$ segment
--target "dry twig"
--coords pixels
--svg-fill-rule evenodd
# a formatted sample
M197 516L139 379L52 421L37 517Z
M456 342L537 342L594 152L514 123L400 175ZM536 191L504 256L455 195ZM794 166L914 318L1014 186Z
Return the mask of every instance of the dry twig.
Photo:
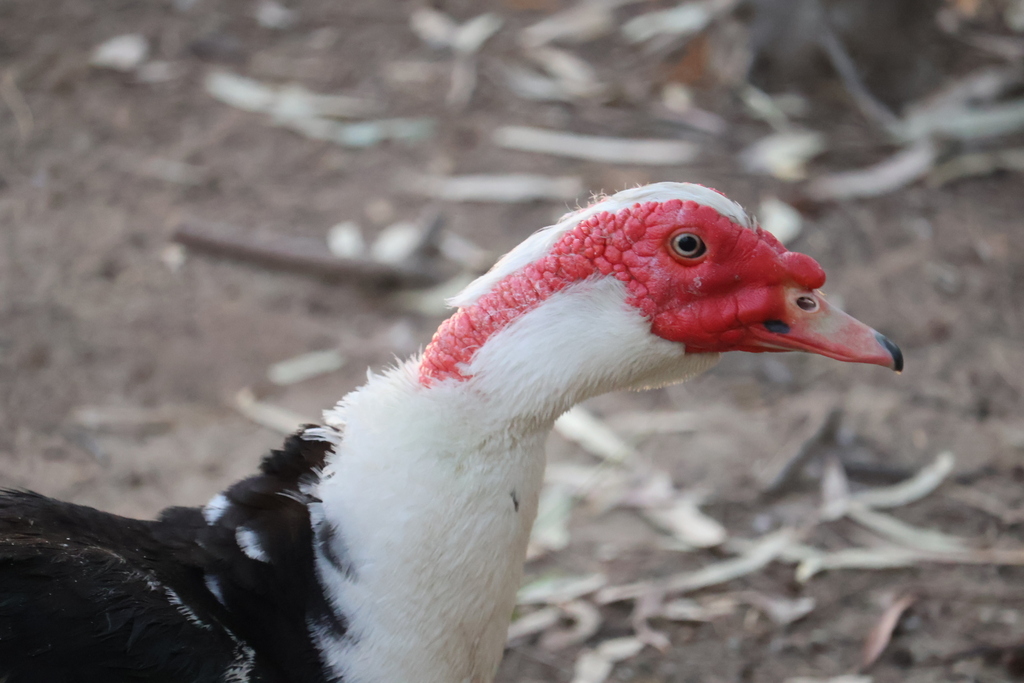
M174 240L194 250L251 263L278 270L291 271L333 282L343 282L375 288L420 287L435 285L444 279L444 274L438 269L431 269L412 264L384 264L373 261L341 258L332 255L321 241L292 236L279 235L263 239L254 238L249 231L233 226L193 220L181 224L173 236Z

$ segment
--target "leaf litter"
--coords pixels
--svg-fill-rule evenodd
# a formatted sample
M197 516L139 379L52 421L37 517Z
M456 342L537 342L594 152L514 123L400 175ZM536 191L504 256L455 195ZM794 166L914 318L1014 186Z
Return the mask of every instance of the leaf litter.
M525 203L539 201L570 201L578 199L584 192L583 181L579 176L550 176L523 173L511 174L481 174L458 176L407 175L398 185L401 190L446 201L462 202L509 203Z
M861 669L867 669L877 661L891 641L894 632L902 616L917 600L916 596L906 595L892 601L884 611L878 621L869 633L863 648L861 660Z
M205 88L209 94L219 101L242 110L269 115L275 125L287 128L313 139L329 141L347 147L369 147L388 140L395 140L409 143L422 141L433 135L435 121L430 117L377 119L343 123L334 119L343 118L359 118L379 112L381 105L371 100L347 95L315 93L298 84L274 86L229 72L216 70L208 74L205 80Z
M582 408L560 432L604 460L597 466L556 464L551 474L565 500L583 500L603 472L613 471L620 492L611 505L634 509L672 537L685 540L683 547L718 547L732 557L712 562L699 569L620 585L611 585L604 574L531 582L520 592L520 603L543 604L539 615L515 628L512 633L524 633L528 625L545 623L529 633L538 634L548 647L599 633L600 613L595 608L614 602L633 601L631 622L634 635L623 641L623 651L639 650L648 645L663 649L670 645L667 635L650 624L653 619L702 622L732 616L744 605L757 610L778 627L800 620L813 612L817 603L811 596L781 597L750 589L701 597L700 591L734 582L777 562L797 564L795 578L799 586L823 571L844 569L881 570L925 564L1023 564L1024 550L979 549L977 541L911 525L885 512L921 501L940 488L955 468L955 456L945 451L904 481L888 486L854 490L838 457L829 459L823 472L819 513L799 528L785 527L753 539L730 536L723 525L699 510L703 495L677 491L669 476L648 465L634 453L627 459L619 454L625 443L611 425L627 434L632 426L636 434L654 433L681 424L687 429L699 427L670 412L657 419L641 419L637 413L613 415L606 422ZM879 539L869 545L826 550L803 541L817 525L835 523L847 518ZM618 659L603 655L600 646L582 649L577 658L575 680L607 681ZM906 601L894 605L868 638L873 651L882 646L882 635L911 603ZM575 603L576 617L562 613L556 621L546 609L570 602ZM572 505L561 508L560 529L567 532ZM824 424L833 424L836 411L825 411ZM568 619L575 627L561 626Z
M496 145L503 148L597 162L646 165L683 165L694 161L700 149L695 143L680 140L619 138L585 135L524 126L504 126L495 131L493 138Z

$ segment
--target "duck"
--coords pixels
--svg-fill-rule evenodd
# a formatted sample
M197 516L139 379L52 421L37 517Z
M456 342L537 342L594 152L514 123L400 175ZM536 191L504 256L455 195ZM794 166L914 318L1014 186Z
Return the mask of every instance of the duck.
M724 352L811 352L840 361L903 370L903 353L888 338L829 303L822 292L826 273L812 257L788 250L735 202L715 190L693 183L661 182L603 196L529 237L449 302L455 309L422 352L375 375L325 412L322 425L306 425L264 458L257 473L232 485L201 507L171 507L154 520L130 519L26 491L6 490L0 496L0 679L6 683L145 681L204 683L490 683L501 661L544 476L544 438L559 416L581 401L610 391L654 388L680 382L711 369Z

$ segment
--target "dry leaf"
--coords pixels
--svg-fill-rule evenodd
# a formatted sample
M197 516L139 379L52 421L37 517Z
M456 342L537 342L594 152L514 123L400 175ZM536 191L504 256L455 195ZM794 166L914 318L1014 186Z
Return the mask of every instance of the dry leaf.
M355 221L344 221L333 226L329 229L327 239L328 250L334 255L343 258L357 259L363 257L366 249L360 227Z
M1006 24L1012 31L1020 33L1024 31L1024 0L1010 0L1005 8L1003 17Z
M810 596L793 599L789 599L778 596L773 596L754 591L746 591L741 594L743 600L763 613L776 625L784 626L799 620L808 615L816 607L816 600Z
M660 470L656 470L645 474L639 479L639 485L635 486L625 494L619 504L623 506L627 506L645 509L670 506L677 494L672 478L668 473Z
M469 270L476 271L484 271L494 262L495 258L493 254L467 238L449 231L444 231L440 237L437 246L443 257Z
M635 656L643 649L644 643L640 642L637 638L627 637L621 637L604 641L598 645L597 650L601 655L614 663L616 663Z
M617 413L608 417L606 421L616 432L627 434L633 437L642 437L652 435L685 433L697 431L702 422L700 413L693 411L635 411Z
M892 516L872 510L852 502L847 511L847 517L888 539L900 547L915 549L926 552L944 554L965 552L971 549L971 542L967 539L946 534L935 530L912 526Z
M403 311L411 312L426 316L440 316L450 313L451 307L446 301L455 296L477 278L473 273L463 272L433 287L426 289L412 289L396 292L387 299Z
M933 167L938 153L936 146L930 139L925 139L873 166L858 170L836 173L819 177L807 184L806 192L809 197L816 200L840 200L883 195L901 188L926 175Z
M633 612L630 621L637 639L646 645L650 645L662 652L666 652L671 644L669 637L664 633L651 627L648 620L661 615L664 596L664 592L660 590L654 590L639 597L635 603Z
M625 473L620 469L610 467L606 464L592 465L584 465L562 462L555 462L548 465L545 471L544 482L550 484L560 484L570 487L576 495L581 497L598 485L607 478L611 477L617 483L624 483Z
M507 638L509 642L544 631L558 623L562 616L561 610L556 607L546 607L525 615L515 620L510 624Z
M328 141L346 147L362 148L374 146L389 140L411 143L432 137L436 121L431 118L397 118L345 123L318 117L308 118L288 118L275 120L276 125L292 130L312 139Z
M620 463L632 459L636 452L601 420L581 406L577 405L565 413L555 422L554 429L562 437L577 444L590 453L610 462Z
M712 0L683 3L673 8L645 13L631 19L624 24L621 30L627 41L631 43L640 43L662 35L680 36L696 34L708 26L723 3Z
M657 526L689 546L697 548L707 548L721 545L727 538L727 532L720 523L702 512L698 505L698 499L693 496L684 495L677 498L667 506L651 506L643 509L644 516Z
M168 408L148 408L133 406L112 406L84 405L73 410L72 421L88 430L100 433L121 434L137 436L149 435L164 432L170 429L181 414L180 410Z
M561 83L555 79L540 74L535 71L516 65L504 65L502 70L504 75L506 85L514 94L525 99L537 101L571 102L575 96Z
M655 113L661 118L672 122L681 124L712 135L721 135L728 129L728 122L718 114L695 107L690 89L680 83L668 83L663 87L660 103L654 107Z
M617 7L637 0L583 0L572 7L553 14L523 30L520 35L520 43L526 48L533 48L542 46L552 42L560 42L577 44L590 41L610 33L616 24L613 10Z
M488 174L459 176L410 176L400 183L399 189L448 201L469 202L521 203L542 200L569 201L578 199L584 192L582 179L577 176L564 176L556 177L531 174Z
M740 556L708 565L699 570L669 577L662 582L667 593L691 592L698 589L731 581L761 569L780 555L796 539L796 532L787 527L762 537Z
M418 7L410 14L410 27L417 36L431 47L439 49L451 47L458 29L458 23L448 15L430 7Z
M574 496L569 488L557 485L546 485L541 492L536 520L531 531L527 556L530 560L550 552L561 550L568 546L570 539L568 525L574 502Z
M926 123L964 110L970 107L993 101L1003 96L1021 83L1024 73L1018 65L1009 66L985 66L958 78L922 99L905 105L903 125L913 128L928 128Z
M398 118L342 123L333 119L360 116L379 111L379 104L365 99L341 95L326 95L312 92L300 85L270 86L257 80L222 71L214 71L205 78L205 88L210 95L224 103L246 111L266 113L271 116L274 124L292 130L312 139L323 140L350 147L369 147L386 140L412 142L425 139L433 134L434 120L429 118Z
M604 683L611 673L614 667L614 663L597 652L590 650L582 650L575 663L572 683Z
M171 159L156 157L138 161L126 160L126 170L144 177L151 178L186 186L199 186L209 181L209 175L203 167Z
M1002 171L1024 171L1024 148L1019 147L1008 149L999 149L986 152L976 152L961 154L938 166L928 175L928 185L932 187L939 187L950 182L964 178L987 175Z
M760 226L769 232L785 245L790 243L801 234L803 226L803 219L799 211L790 205L773 196L769 196L762 199L759 207L758 216Z
M903 613L918 599L914 596L906 595L894 601L884 612L879 620L869 633L862 652L861 665L862 669L866 669L876 662L890 642L894 631Z
M821 481L821 495L822 501L820 511L820 516L823 521L833 521L841 518L846 514L850 500L849 486L845 470L841 462L837 456L834 455L826 459L824 470Z
M552 463L545 469L545 483L563 485L571 491L575 498L585 500L590 506L592 510L597 512L606 511L622 503L633 483L634 475L608 461L595 466L566 463Z
M900 139L908 141L925 139L935 136L960 140L975 140L1011 134L1024 128L1024 98L1007 102L974 108L964 108L958 111L942 110L928 115L901 121L893 129L893 134Z
M955 457L951 452L946 451L939 454L933 462L920 470L912 477L896 485L871 489L853 494L850 499L868 508L879 509L893 508L909 504L922 499L934 491L952 471L955 465Z
M183 245L177 243L173 243L164 246L161 250L159 256L160 261L172 272L175 273L179 271L185 263L187 258L187 251Z
M659 616L666 619L677 621L707 622L734 613L739 605L739 601L733 597L721 596L716 596L709 599L698 601L680 598L666 603L662 606Z
M498 15L491 13L481 14L460 25L448 15L429 7L419 7L410 14L410 27L417 36L430 46L437 49L448 48L459 54L468 55L479 51L483 44L499 30L504 20Z
M449 90L445 98L445 103L449 108L458 109L464 108L471 100L477 84L477 70L476 61L469 57L462 57L453 64Z
M605 95L609 89L598 80L596 71L583 59L565 50L547 47L535 48L529 52L529 57L553 77L561 90L569 97L573 99L593 98Z
M638 638L630 637L606 640L593 650L582 650L576 662L572 683L603 683L611 673L615 663L633 657L643 649L644 645Z
M499 15L492 13L485 13L471 19L462 24L456 31L452 41L451 46L456 53L467 55L477 53L482 47L503 25L504 21Z
M310 379L314 377L336 371L344 365L345 359L337 349L327 349L306 353L274 364L267 368L267 378L273 383L279 385L290 385Z
M255 423L284 435L290 435L297 431L303 424L307 424L312 421L289 410L258 401L255 394L250 387L246 387L238 392L235 397L235 407L241 414Z
M651 165L683 165L694 161L700 148L694 143L679 140L657 139L634 139L584 135L524 126L505 126L496 130L493 136L494 141L498 146L508 149L541 153L570 158L609 163Z
M553 652L585 642L599 630L602 620L599 610L591 603L581 600L575 600L558 605L564 616L572 619L573 625L569 628L551 629L544 633L539 642L539 646L544 649Z
M559 577L545 577L534 581L522 587L517 594L517 603L521 605L538 604L559 604L575 600L601 589L607 584L607 577L602 574L596 573L581 576Z
M798 583L805 583L819 572L836 569L887 569L913 566L919 558L919 554L907 549L879 547L880 548L849 548L827 553L818 552L800 559L795 578Z
M757 141L741 152L740 159L745 169L751 172L769 174L777 178L791 182L804 179L807 175L806 165L811 159L824 151L826 147L824 136L820 132L807 130L789 130L772 134Z
M777 132L784 132L790 130L791 126L788 113L780 104L778 99L751 85L740 88L738 93L749 114L758 119L765 121Z
M294 11L273 0L261 0L258 4L255 12L255 16L258 24L263 27L278 30L286 29L294 25L299 15Z
M967 486L960 486L947 491L945 495L959 502L991 515L1006 525L1016 525L1024 523L1024 508L1011 507L999 499Z
M97 46L94 50L89 60L91 66L125 72L130 72L142 65L149 53L149 42L142 34L126 34L111 38Z
M423 242L423 227L415 222L403 221L391 225L380 231L370 248L370 255L374 260L382 263L399 264L409 259Z
M703 588L728 582L759 570L781 555L795 542L797 534L794 529L784 528L760 538L746 546L741 555L737 557L710 564L696 571L680 573L655 581L647 581L618 586L607 587L598 592L595 600L600 604L635 599L654 590L661 590L667 593L679 593L690 592Z
M213 71L206 77L205 86L208 93L223 103L247 111L271 114L277 120L318 118L322 117L337 118L357 117L374 114L380 110L379 104L367 99L343 95L329 95L312 92L300 85L295 84L278 87L269 85L260 81L224 71Z

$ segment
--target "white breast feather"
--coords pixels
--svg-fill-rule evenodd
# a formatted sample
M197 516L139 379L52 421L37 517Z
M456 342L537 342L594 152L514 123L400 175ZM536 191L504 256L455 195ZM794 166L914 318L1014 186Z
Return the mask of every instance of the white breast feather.
M322 631L315 633L333 671L348 683L489 683L500 661L543 478L543 442L555 417L581 399L607 390L680 380L709 367L718 358L715 354L685 355L683 347L650 334L648 321L626 301L626 287L612 277L578 283L556 294L491 337L473 358L467 381L448 380L426 387L419 384L416 360L378 376L325 415L328 423L345 427L344 440L329 458L315 495L323 502L310 507L315 525L330 520L353 568L350 578L321 558L316 567L332 604L349 625L351 637L339 638Z

